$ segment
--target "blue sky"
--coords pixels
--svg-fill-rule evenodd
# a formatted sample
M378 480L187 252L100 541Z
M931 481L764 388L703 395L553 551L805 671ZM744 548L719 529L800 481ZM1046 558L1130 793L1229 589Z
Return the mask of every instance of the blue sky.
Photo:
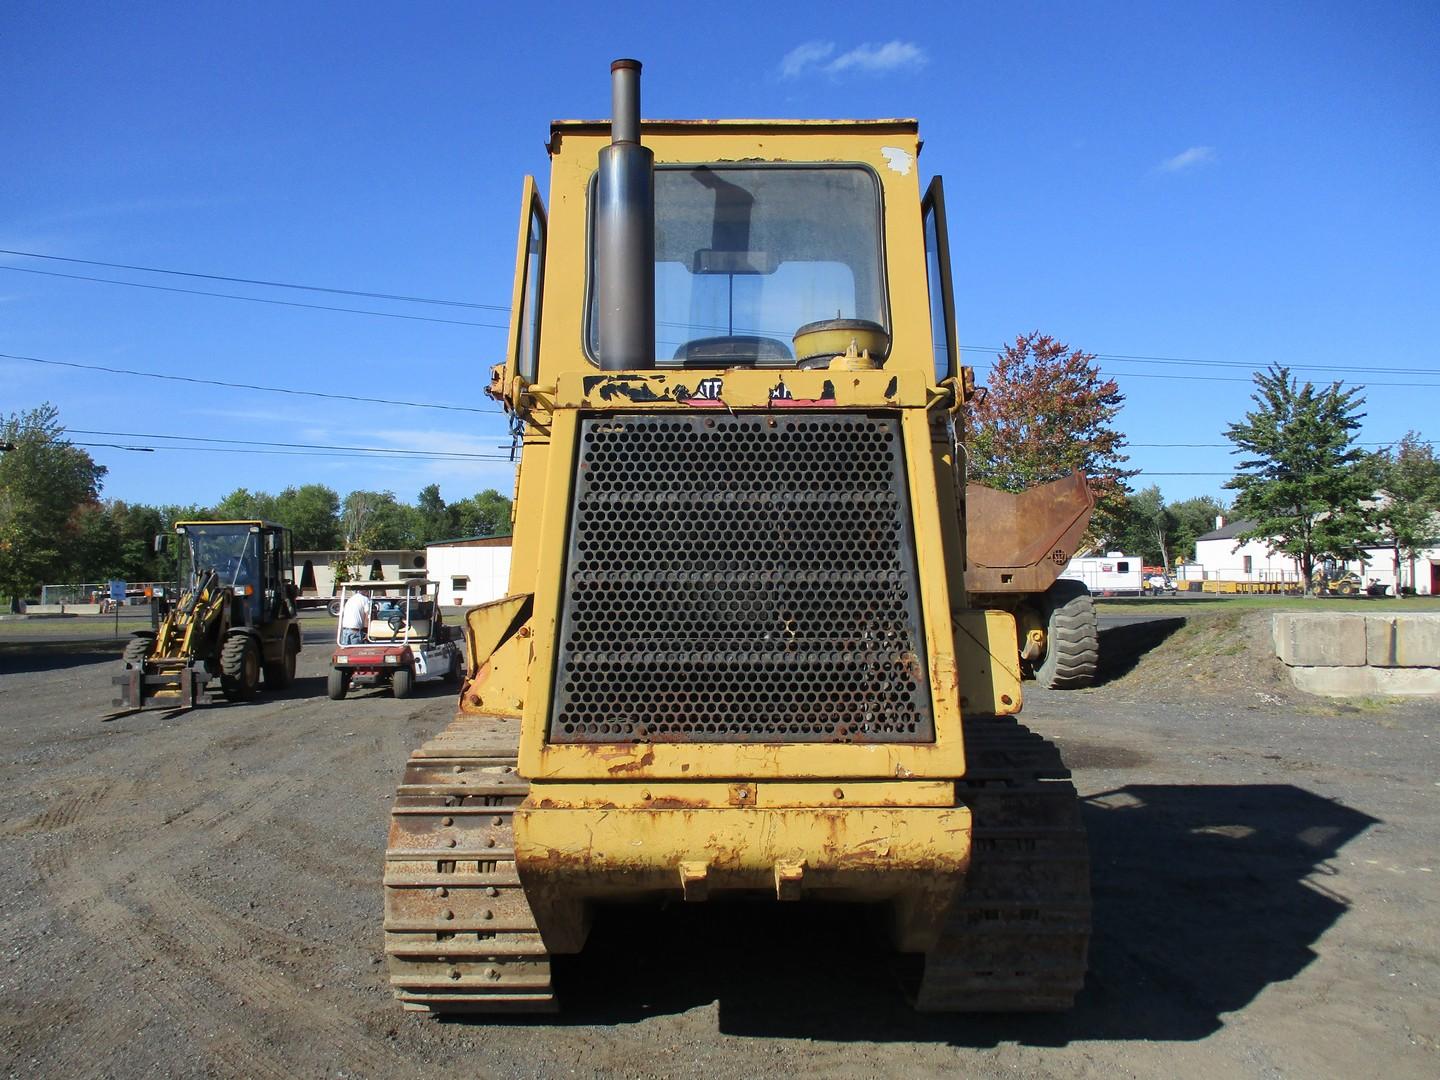
M1197 363L1104 360L1128 398L1119 422L1133 444L1132 461L1172 499L1221 490L1225 473L1233 460L1225 447L1159 447L1157 443L1214 443L1247 406L1249 370L1273 362L1351 369L1298 371L1301 377L1369 385L1365 441L1393 440L1411 428L1433 436L1440 390L1435 328L1440 289L1440 7L1432 3L793 5L739 1L724 5L586 5L604 24L583 25L567 5L7 3L0 26L0 248L74 258L506 306L522 175L547 176L543 144L550 118L608 114L608 61L630 55L644 60L647 116L918 116L925 144L920 171L946 176L960 338L982 373L1000 342L1036 328L1105 356L1169 357ZM0 412L53 400L71 429L491 454L508 440L480 390L504 346L503 312L290 291L0 255L0 354L335 393L447 403L477 412L419 409L202 386L0 359ZM512 481L507 462L258 454L274 446L142 453L97 446L109 496L151 502L211 502L237 486L274 491L294 482L391 489L407 500L431 480L451 499ZM461 325L253 303L44 276L20 268L497 326ZM77 441L180 447L151 437L71 435Z

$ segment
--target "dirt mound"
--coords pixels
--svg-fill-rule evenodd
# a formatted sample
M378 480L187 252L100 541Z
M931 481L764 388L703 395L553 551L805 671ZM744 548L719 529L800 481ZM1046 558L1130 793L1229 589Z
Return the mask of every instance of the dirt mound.
M1275 656L1271 635L1271 614L1263 611L1203 613L1194 617L1156 620L1108 629L1101 634L1102 680L1116 692L1181 701L1198 695L1233 698L1257 697L1272 704L1310 702L1317 700L1295 689L1283 663Z

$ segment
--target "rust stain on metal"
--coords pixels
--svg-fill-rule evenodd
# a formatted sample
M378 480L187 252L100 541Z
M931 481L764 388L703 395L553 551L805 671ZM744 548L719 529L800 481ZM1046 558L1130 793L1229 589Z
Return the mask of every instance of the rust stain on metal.
M660 796L652 799L646 803L646 809L667 810L704 809L713 804L702 798L687 798L675 796Z
M612 776L619 776L640 771L654 764L655 756L653 748L647 746L639 756L635 757L635 747L628 745L596 744L580 744L582 754L600 759L608 763L606 767L608 774Z

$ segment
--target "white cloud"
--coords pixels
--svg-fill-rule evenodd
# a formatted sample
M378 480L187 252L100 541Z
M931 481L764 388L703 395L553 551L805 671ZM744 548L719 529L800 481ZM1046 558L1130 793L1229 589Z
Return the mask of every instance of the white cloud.
M814 41L803 43L786 54L780 62L780 76L785 79L797 79L813 73L835 77L852 72L879 74L899 70L917 70L929 62L922 47L910 42L894 40L882 44L864 43L836 56L836 44L829 41Z
M1180 153L1161 162L1157 167L1157 171L1170 173L1182 171L1214 162L1217 157L1215 148L1208 146L1195 146L1187 149Z
M793 79L801 77L808 69L818 66L834 52L836 46L833 42L811 41L799 45L786 54L781 60L780 71L782 78Z
M827 73L836 74L853 69L865 72L878 73L901 69L918 69L929 61L923 50L915 44L896 40L879 45L863 44L835 58L826 65Z

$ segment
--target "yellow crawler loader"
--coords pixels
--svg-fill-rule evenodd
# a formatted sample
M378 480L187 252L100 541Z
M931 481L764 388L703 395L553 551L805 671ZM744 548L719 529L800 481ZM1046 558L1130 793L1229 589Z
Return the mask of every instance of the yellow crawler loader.
M545 1011L557 1007L550 957L582 951L598 904L753 900L884 904L913 1003L922 1010L1065 1010L1084 981L1090 910L1087 847L1074 789L1054 747L1016 722L1022 691L1014 615L967 606L963 486L956 435L974 379L958 363L941 181L921 191L915 121L640 121L638 62L612 64L613 121L552 124L549 215L532 178L524 181L508 355L490 390L523 425L509 596L467 613L468 674L454 722L411 755L393 806L384 874L384 927L391 985L406 1007L440 1014Z

